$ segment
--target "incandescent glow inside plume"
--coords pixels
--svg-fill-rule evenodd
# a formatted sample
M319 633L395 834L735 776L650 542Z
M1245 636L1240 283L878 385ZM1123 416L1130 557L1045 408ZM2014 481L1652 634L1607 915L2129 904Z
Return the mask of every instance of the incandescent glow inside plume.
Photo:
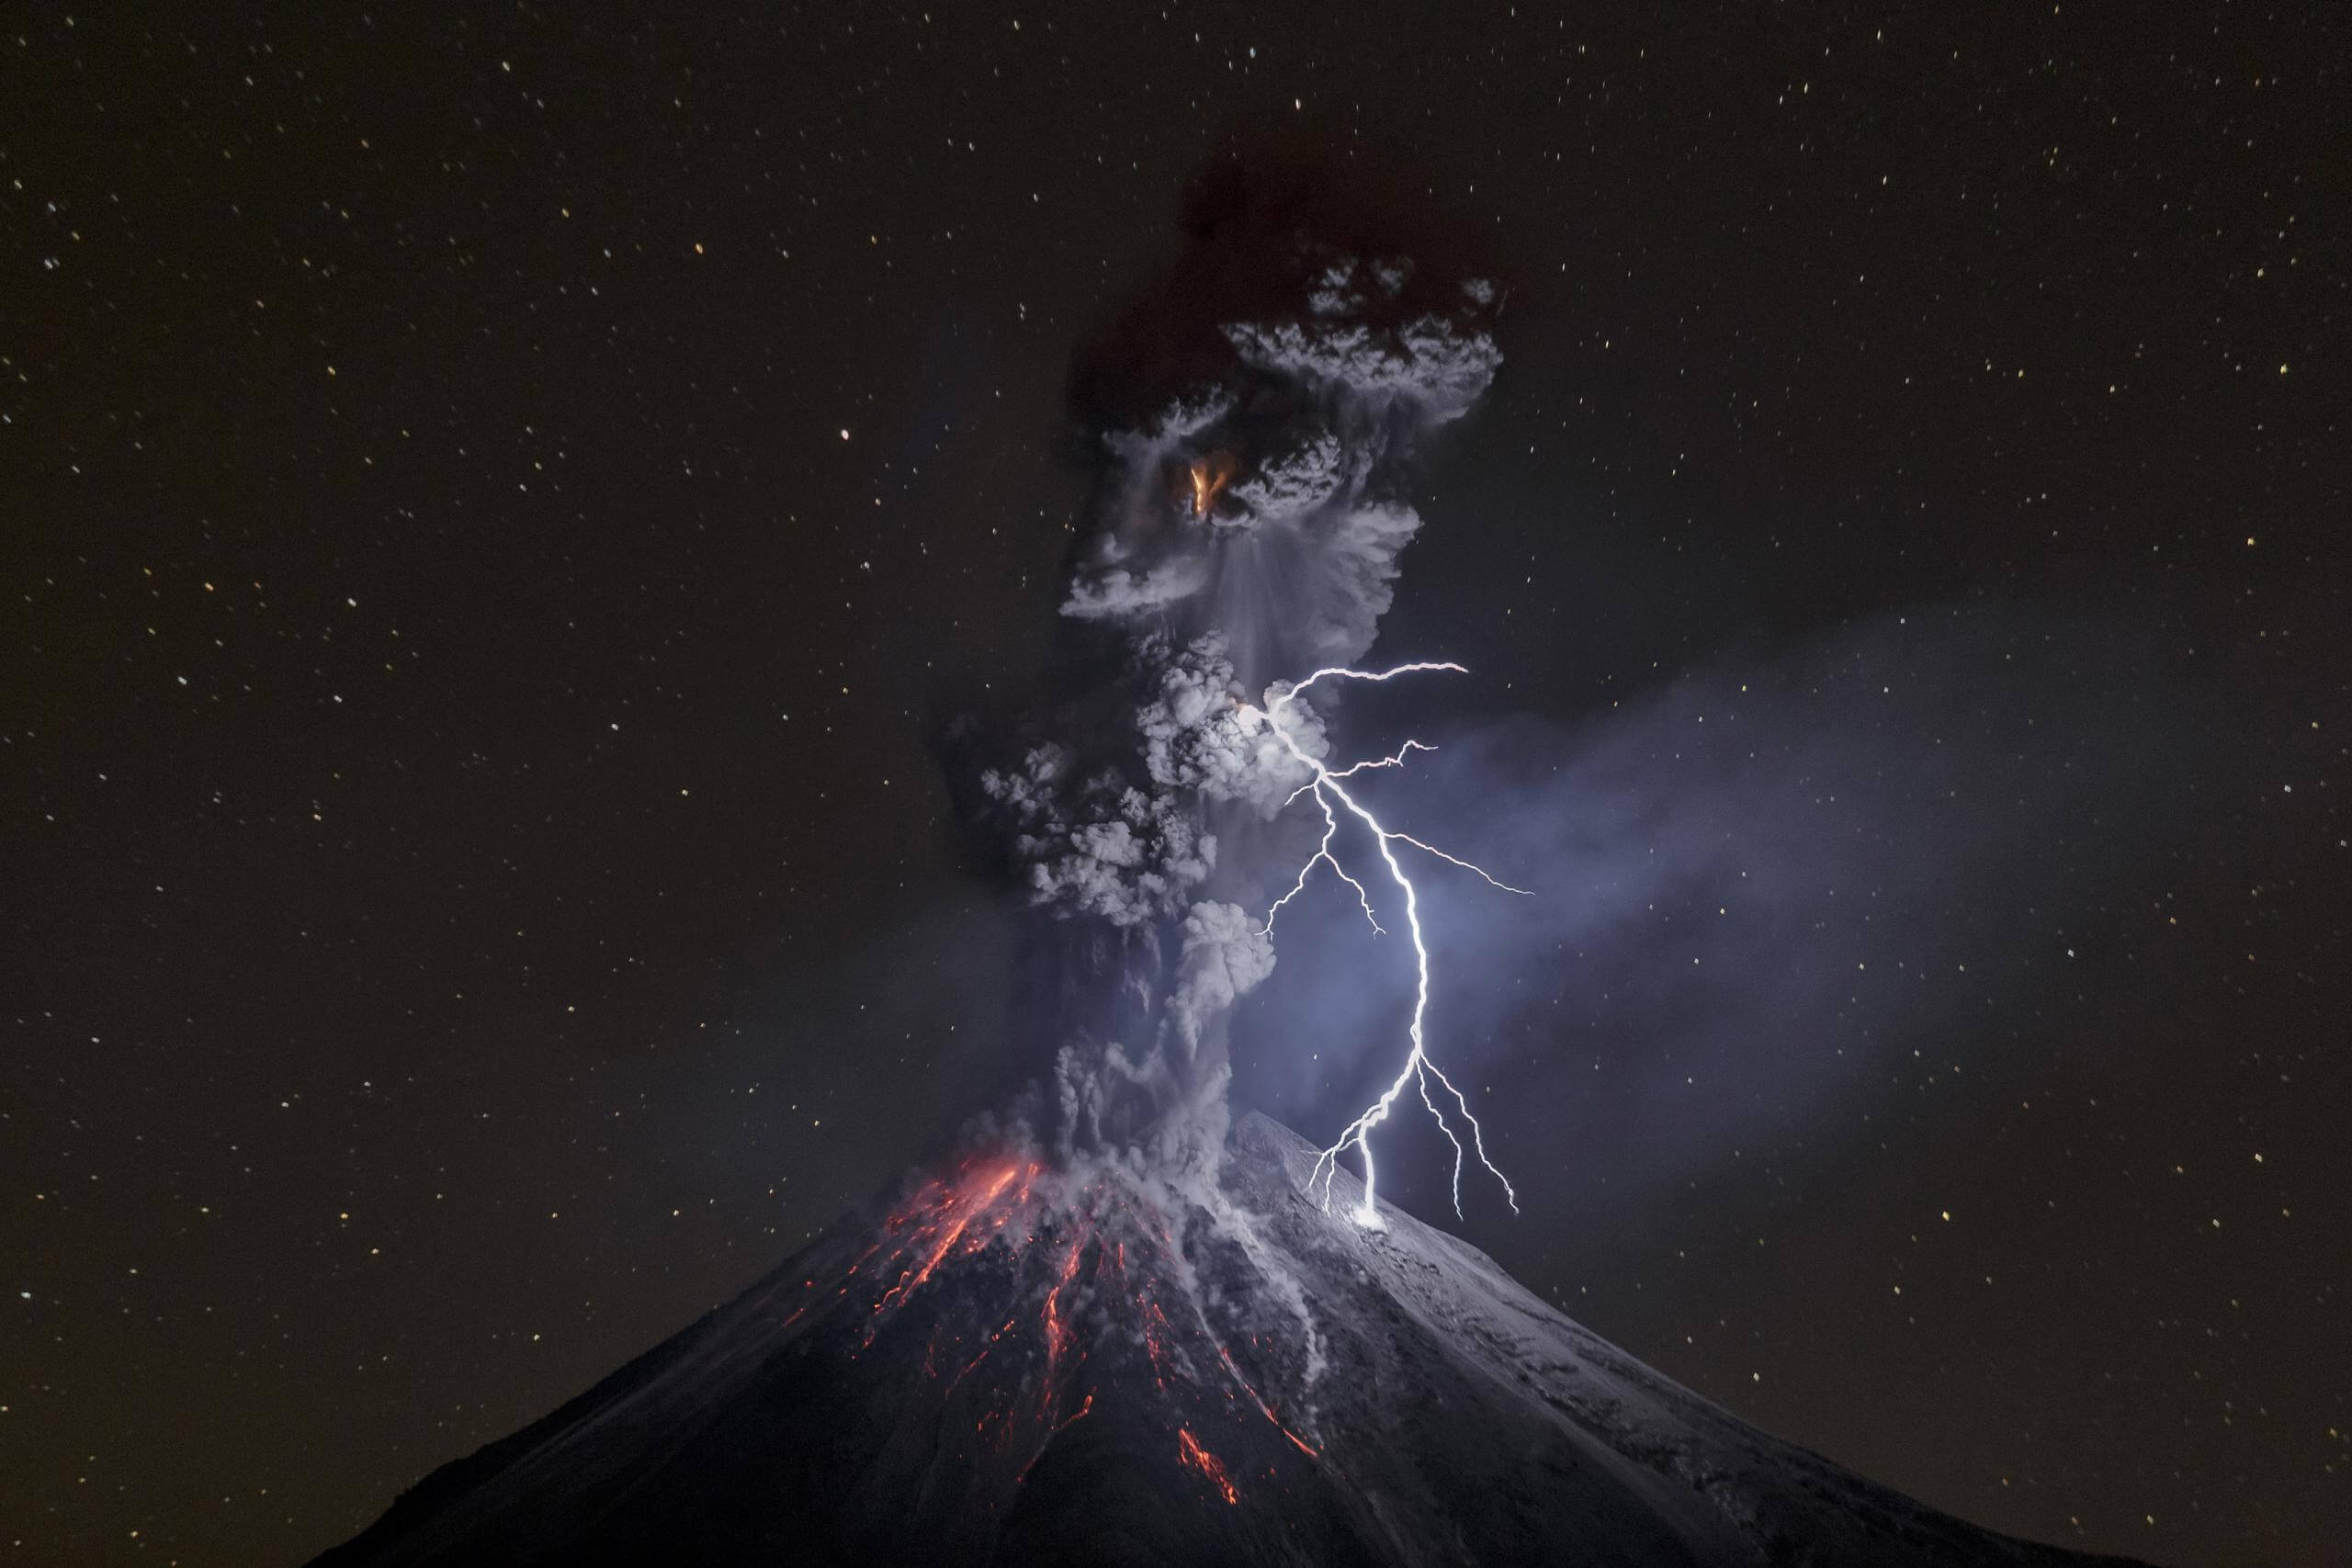
M1311 794L1325 818L1326 829L1315 853L1301 866L1293 887L1269 908L1263 931L1269 933L1282 907L1301 892L1317 863L1327 863L1353 890L1374 933L1383 935L1369 891L1333 852L1342 810L1368 829L1389 878L1403 894L1406 922L1416 959L1416 989L1408 1032L1411 1050L1392 1083L1319 1155L1308 1189L1320 1179L1323 1203L1328 1210L1339 1156L1352 1145L1360 1154L1364 1195L1355 1215L1361 1224L1376 1227L1375 1169L1369 1134L1385 1121L1406 1089L1411 1085L1454 1149L1453 1197L1457 1217L1462 1214L1461 1179L1465 1158L1471 1152L1501 1186L1514 1213L1518 1211L1512 1184L1485 1152L1480 1126L1464 1094L1427 1055L1424 1024L1430 993L1430 960L1421 924L1416 888L1394 851L1399 842L1475 874L1502 891L1526 896L1529 890L1505 885L1481 868L1411 836L1387 829L1340 782L1367 770L1400 766L1412 751L1434 749L1410 739L1392 754L1333 771L1301 749L1283 716L1300 694L1320 681L1385 682L1400 675L1430 671L1467 672L1463 666L1449 662L1414 662L1378 671L1323 668L1288 687L1272 690L1261 714L1291 755L1310 771L1311 779L1289 798ZM1431 1090L1431 1079L1453 1100L1471 1135L1467 1150Z

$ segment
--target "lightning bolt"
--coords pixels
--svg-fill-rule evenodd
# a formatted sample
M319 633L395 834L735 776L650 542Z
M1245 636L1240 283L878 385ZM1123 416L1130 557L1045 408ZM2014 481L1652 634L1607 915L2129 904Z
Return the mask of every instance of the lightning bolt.
M1332 852L1343 810L1368 829L1389 876L1404 895L1406 923L1416 956L1417 986L1408 1032L1411 1049L1396 1079L1320 1155L1308 1181L1309 1192L1319 1179L1327 1212L1340 1156L1352 1145L1361 1155L1364 1197L1354 1217L1367 1228L1380 1225L1374 1198L1375 1167L1369 1134L1385 1120L1408 1085L1413 1087L1454 1150L1453 1197L1458 1218L1462 1215L1461 1176L1469 1153L1500 1183L1514 1214L1518 1212L1514 1189L1484 1150L1482 1130L1465 1097L1427 1055L1424 1027L1430 987L1430 962L1419 911L1417 890L1393 847L1400 842L1475 874L1502 891L1529 897L1529 891L1501 882L1478 866L1407 834L1388 829L1340 782L1367 770L1402 766L1410 752L1435 749L1409 739L1394 753L1334 771L1303 750L1283 716L1301 694L1318 682L1351 680L1377 682L1420 671L1468 672L1452 662L1413 662L1376 672L1329 666L1283 689L1270 690L1263 710L1244 706L1244 712L1258 713L1293 757L1310 771L1310 778L1285 804L1311 794L1325 818L1326 829L1314 854L1301 866L1293 887L1270 908L1261 933L1270 933L1280 909L1301 893L1317 863L1327 863L1353 890L1375 934L1382 934L1368 891ZM1431 1078L1450 1096L1470 1131L1471 1145L1466 1149L1431 1091Z

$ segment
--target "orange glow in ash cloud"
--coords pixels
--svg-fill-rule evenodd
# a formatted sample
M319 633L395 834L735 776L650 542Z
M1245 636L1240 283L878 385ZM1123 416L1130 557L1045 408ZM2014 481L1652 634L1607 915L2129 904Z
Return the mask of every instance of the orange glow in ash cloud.
M1234 476L1236 465L1230 454L1219 451L1196 458L1190 464L1188 472L1193 515L1198 518L1207 517L1218 496Z

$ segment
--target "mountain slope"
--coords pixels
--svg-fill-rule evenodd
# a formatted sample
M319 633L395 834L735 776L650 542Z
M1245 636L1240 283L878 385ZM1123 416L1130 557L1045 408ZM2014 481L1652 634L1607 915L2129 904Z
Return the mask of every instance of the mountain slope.
M365 1533L317 1560L324 1565L796 1562L1732 1564L2080 1563L2091 1559L1980 1531L1759 1432L1598 1339L1520 1287L1480 1252L1391 1210L1377 1231L1343 1217L1360 1197L1342 1174L1329 1213L1306 1193L1315 1152L1286 1129L1253 1114L1234 1126L1219 1180L1185 1190L1115 1160L1060 1172L1027 1157L974 1158L877 1220L852 1216L757 1285L537 1424L426 1478Z

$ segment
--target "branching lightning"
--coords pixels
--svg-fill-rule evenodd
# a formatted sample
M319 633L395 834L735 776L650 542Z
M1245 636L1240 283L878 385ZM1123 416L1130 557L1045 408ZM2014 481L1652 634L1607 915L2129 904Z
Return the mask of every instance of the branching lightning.
M1430 958L1419 917L1417 889L1395 854L1394 844L1406 843L1448 863L1471 871L1499 890L1528 897L1530 891L1503 883L1482 868L1412 836L1387 829L1340 783L1367 770L1402 766L1410 752L1435 749L1409 739L1393 754L1332 770L1304 750L1283 717L1302 693L1325 679L1385 682L1400 675L1430 671L1468 672L1452 662L1414 662L1378 671L1327 667L1269 696L1261 715L1289 753L1310 771L1310 779L1288 798L1312 794L1325 818L1326 829L1314 854L1301 866L1293 887L1271 907L1261 932L1270 932L1281 908L1302 892L1317 863L1327 863L1354 892L1375 934L1384 934L1366 887L1340 863L1332 847L1340 829L1339 810L1353 815L1369 830L1390 878L1403 893L1407 925L1417 960L1416 993L1409 1026L1410 1051L1396 1079L1319 1155L1308 1189L1319 1179L1327 1211L1340 1156L1351 1145L1361 1153L1363 1196L1355 1216L1365 1226L1378 1226L1374 1162L1369 1134L1383 1122L1408 1084L1417 1086L1421 1100L1454 1149L1453 1196L1457 1216L1462 1214L1461 1180L1465 1156L1471 1152L1502 1187L1512 1212L1517 1213L1515 1190L1486 1153L1479 1123L1461 1091L1428 1056L1423 1028L1430 992ZM1430 1090L1431 1077L1453 1099L1472 1136L1467 1151Z

